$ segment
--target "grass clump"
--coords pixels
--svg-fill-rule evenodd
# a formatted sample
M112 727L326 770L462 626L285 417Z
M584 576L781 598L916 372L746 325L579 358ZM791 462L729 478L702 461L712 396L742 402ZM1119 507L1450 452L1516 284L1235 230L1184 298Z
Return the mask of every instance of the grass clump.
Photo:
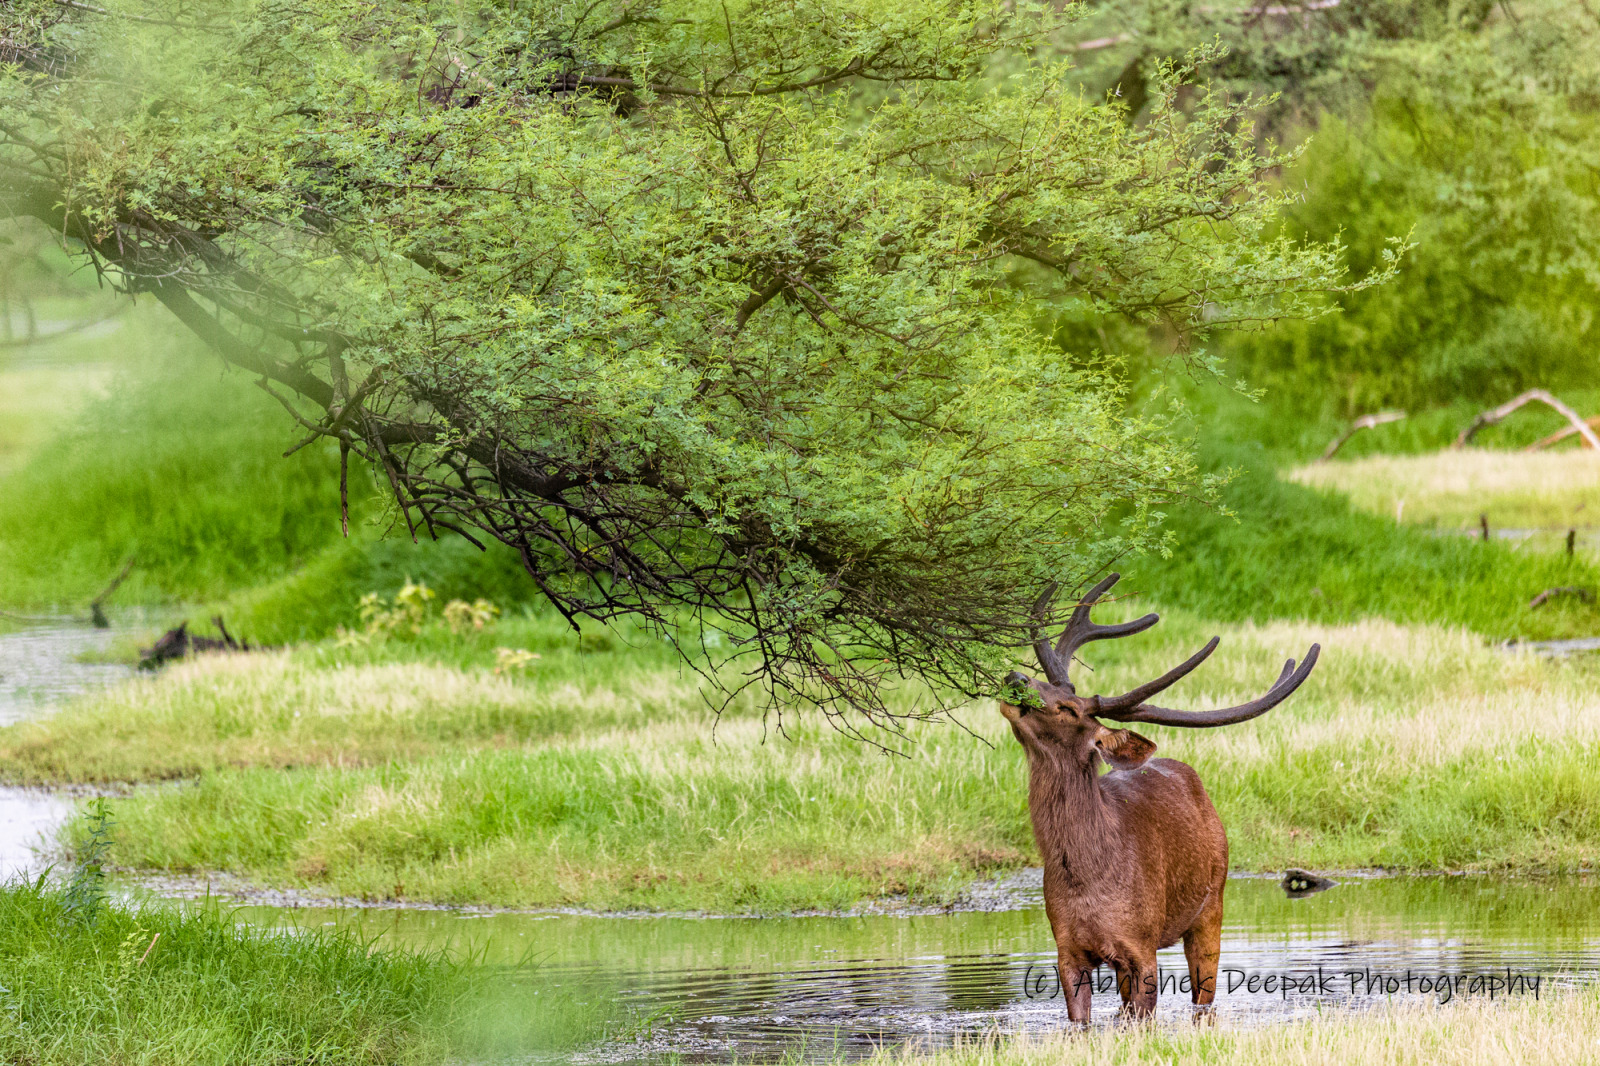
M641 723L706 722L705 705L694 685L681 677L671 648L642 636L630 647L613 631L577 638L554 613L509 618L490 629L454 633L436 623L415 637L196 659L174 665L158 676L142 676L46 719L18 724L0 740L0 761L9 780L28 783L145 781L182 778L232 767L358 767L529 744Z
M1025 759L991 706L976 706L962 716L972 733L934 723L910 729L904 757L886 756L814 722L792 723L783 741L752 707L736 707L713 728L692 678L637 651L553 653L525 676L495 675L486 662L427 666L336 657L389 654L370 648L201 660L42 722L0 730L0 764L19 781L199 777L123 800L116 864L165 871L224 870L321 894L508 904L762 912L838 907L902 892L927 903L953 899L974 876L1036 861L1026 810ZM1600 725L1592 668L1488 650L1467 631L1370 621L1340 626L1285 622L1229 627L1220 651L1169 694L1172 706L1203 708L1252 698L1272 681L1282 657L1321 641L1324 659L1296 698L1261 719L1215 732L1142 727L1162 751L1199 769L1229 829L1236 868L1571 869L1600 857ZM1122 691L1185 658L1212 630L1180 612L1146 636L1097 646L1089 657L1095 690Z
M1528 1066L1595 1061L1600 1025L1600 993L1592 985L1583 990L1536 998L1459 1000L1443 1007L1422 1004L1363 1011L1328 1012L1309 1020L1249 1027L1099 1027L1080 1033L987 1040L927 1055L912 1047L881 1052L867 1061L872 1066L1051 1066L1067 1060L1112 1066L1235 1066L1326 1066L1330 1063L1360 1063L1364 1066L1434 1066L1438 1064Z
M213 907L187 913L155 908L103 907L94 921L75 920L64 899L40 883L0 885L0 1061L37 1064L276 1063L378 1064L439 1062L450 1051L469 1012L472 983L467 972L436 957L379 949L338 932L318 930L291 936L243 928Z

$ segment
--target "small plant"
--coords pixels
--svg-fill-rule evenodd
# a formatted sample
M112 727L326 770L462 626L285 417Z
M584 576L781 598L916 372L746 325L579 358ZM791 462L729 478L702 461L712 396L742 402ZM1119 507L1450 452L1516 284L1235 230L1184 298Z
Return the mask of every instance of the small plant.
M88 807L88 830L86 838L78 850L77 858L63 895L63 909L72 920L85 925L95 925L105 900L104 863L113 842L111 829L116 823L111 820L109 805L104 797L96 797Z
M498 675L524 671L530 667L533 662L542 658L540 654L532 652L526 649L515 649L507 647L496 648L496 665L492 673Z
M500 612L498 607L489 601L480 598L470 603L460 599L449 602L443 610L443 616L452 633L459 635L471 630L480 631L494 622Z
M358 608L360 617L367 633L374 636L407 634L415 636L420 634L429 614L429 604L435 597L435 593L424 584L414 583L408 580L390 601L375 592L362 597Z
M417 637L438 618L431 606L437 594L426 585L408 581L390 600L377 593L369 593L360 599L358 609L362 624L361 631L339 630L337 644L341 647L369 644L374 640L395 637ZM452 634L459 636L490 627L500 614L499 607L480 597L474 601L452 600L443 607L443 621Z

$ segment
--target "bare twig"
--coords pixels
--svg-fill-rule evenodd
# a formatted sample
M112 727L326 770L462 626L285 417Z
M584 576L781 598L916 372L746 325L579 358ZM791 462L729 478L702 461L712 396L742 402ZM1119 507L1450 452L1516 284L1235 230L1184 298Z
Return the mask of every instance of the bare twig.
M1360 430L1374 428L1379 425L1395 422L1407 418L1407 411L1386 411L1367 414L1356 418L1347 429L1330 443L1317 461L1322 462L1329 461L1353 435Z
M1573 426L1568 426L1536 442L1527 446L1524 450L1528 452L1543 450L1578 433L1578 429ZM1600 414L1584 421L1592 429L1600 429Z
M176 21L115 11L74 0L53 0L56 6L66 9L103 16L123 19L128 21L173 28L212 31L218 31L224 28L219 25Z
M1545 389L1531 389L1501 405L1481 413L1476 418L1461 434L1451 447L1457 450L1466 446L1479 429L1499 422L1530 402L1536 401L1546 404L1564 417L1572 424L1573 430L1581 435L1589 448L1600 449L1600 437L1596 436L1595 430L1569 407Z
M94 626L98 628L109 628L110 623L104 612L104 604L116 591L131 573L135 565L135 557L131 556L126 560L122 569L103 591L90 602L91 614Z

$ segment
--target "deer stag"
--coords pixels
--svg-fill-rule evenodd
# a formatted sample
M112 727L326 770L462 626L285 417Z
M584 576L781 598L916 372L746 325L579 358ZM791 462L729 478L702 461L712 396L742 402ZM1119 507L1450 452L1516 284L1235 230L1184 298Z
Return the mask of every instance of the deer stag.
M1090 608L1121 576L1113 573L1084 596L1057 643L1036 632L1035 652L1048 680L1039 682L1019 672L1010 673L1000 708L1029 757L1029 811L1043 860L1045 907L1057 945L1060 981L1071 1021L1087 1022L1090 1015L1093 970L1103 962L1114 968L1125 1012L1141 1017L1154 1011L1158 991L1157 950L1183 940L1194 1004L1210 1005L1215 993L1228 857L1226 832L1197 774L1188 764L1150 757L1157 745L1136 733L1101 723L1141 722L1192 728L1218 727L1255 718L1282 702L1307 679L1319 655L1315 643L1298 669L1292 658L1266 695L1240 706L1203 712L1174 711L1144 702L1194 670L1216 649L1217 637L1177 668L1120 696L1078 696L1067 669L1077 650L1088 642L1137 634L1158 622L1156 613L1114 626L1091 623ZM1038 603L1041 616L1055 591L1052 587ZM1113 768L1103 775L1098 770L1102 758Z

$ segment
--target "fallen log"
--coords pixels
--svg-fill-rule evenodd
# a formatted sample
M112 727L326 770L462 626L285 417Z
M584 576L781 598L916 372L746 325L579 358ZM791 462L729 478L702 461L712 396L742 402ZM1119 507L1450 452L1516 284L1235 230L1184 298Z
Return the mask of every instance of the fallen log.
M1573 431L1580 434L1588 448L1600 449L1600 439L1593 428L1564 403L1544 389L1531 389L1499 406L1483 412L1464 430L1452 445L1452 449L1460 449L1466 446L1479 429L1499 422L1530 402L1536 401L1546 404L1563 416L1572 424Z
M1532 452L1545 449L1578 433L1577 427L1569 426L1557 432L1527 446L1523 451ZM1600 430L1600 414L1584 421L1592 429Z
M1529 609L1535 609L1543 605L1556 596L1567 595L1574 595L1584 602L1593 602L1595 598L1594 592L1586 587L1576 586L1564 586L1547 589L1534 596L1529 605Z
M1320 892L1336 886L1337 882L1331 879L1321 877L1299 869L1289 869L1280 883L1289 898L1300 898Z
M236 640L227 630L221 616L216 616L211 620L221 635L220 639L193 635L188 632L187 621L169 630L159 638L150 649L141 649L139 667L145 670L154 670L168 662L184 658L197 653L211 651L253 651L249 643Z
M1331 442L1317 461L1322 462L1328 461L1357 431L1401 420L1407 417L1407 411L1383 411L1364 415L1355 419L1347 430Z

